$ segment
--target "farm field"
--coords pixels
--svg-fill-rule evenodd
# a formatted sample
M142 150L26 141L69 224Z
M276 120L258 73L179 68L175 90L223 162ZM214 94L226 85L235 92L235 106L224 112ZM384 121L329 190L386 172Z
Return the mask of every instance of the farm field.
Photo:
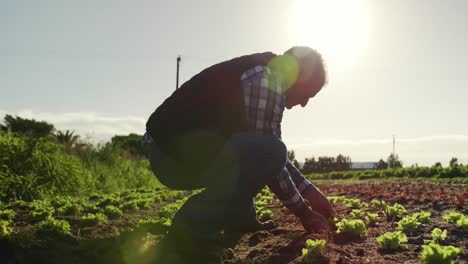
M355 182L351 184L340 184L338 180L333 184L317 184L334 204L337 215L336 223L344 219L362 219L366 230L366 235L360 229L356 234L344 232L337 234L336 230L329 234L306 234L297 218L287 212L267 189L258 195L256 204L258 216L263 220L272 219L278 224L276 229L245 234L235 247L224 249L221 263L307 263L302 254L308 240L324 239L326 243L321 253L310 263L419 263L422 246L432 239L431 232L436 228L447 231L446 239L437 242L441 245L451 245L460 249L454 263L465 263L468 258L467 244L468 240L467 205L468 192L465 184L406 182ZM171 218L190 193L173 191L159 188L155 189L140 188L106 195L95 195L87 198L57 197L52 200L38 200L29 203L17 201L1 205L0 263L154 263L154 253L171 222ZM393 250L382 250L376 238L385 233L399 230L399 225L402 233L406 234L408 240ZM445 216L451 212L458 212L459 223ZM401 224L401 219L415 219L414 223ZM369 213L375 215L369 219ZM394 206L395 202L402 206Z
M365 224L368 232L368 236L360 237L344 236L335 232L330 236L322 234L305 234L301 225L294 215L289 214L277 201L270 204L270 208L273 212L272 219L277 222L279 228L269 231L262 231L244 236L236 247L224 256L224 263L305 263L301 253L307 239L323 239L327 242L323 256L311 263L419 263L419 257L425 240L431 240L431 231L436 227L447 231L447 238L441 245L451 245L462 249L455 263L466 263L467 258L468 230L466 224L464 229L443 219L443 215L453 211L457 211L466 215L468 210L465 200L468 196L466 185L458 185L426 183L410 183L386 182L384 183L338 184L328 185L322 184L317 186L334 201L338 219L354 219L361 218ZM401 244L401 248L394 250L381 250L376 238L388 231L396 231L398 227L398 221L405 217L423 211L431 213L429 221L421 224L411 232L407 232L407 242ZM383 200L390 204L399 203L408 211L398 216L389 218L380 210L371 205L374 199ZM357 209L367 213L378 213L377 225L372 225L363 217L352 217L352 211ZM339 197L347 197L354 200L340 201Z

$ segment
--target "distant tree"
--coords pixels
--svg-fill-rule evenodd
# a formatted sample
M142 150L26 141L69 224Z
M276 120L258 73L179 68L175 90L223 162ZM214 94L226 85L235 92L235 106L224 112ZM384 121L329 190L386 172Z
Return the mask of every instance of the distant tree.
M393 169L398 168L402 168L403 166L403 164L401 160L400 160L398 155L390 154L390 155L387 159L388 167Z
M137 156L144 157L145 153L144 149L142 145L142 136L140 135L132 133L126 136L115 135L117 136L112 137L111 142L111 144L120 148L120 149L125 151L132 156Z
M19 135L28 137L39 138L47 137L51 136L55 126L44 121L37 121L33 119L24 119L18 116L14 117L7 114L4 118L4 125L0 125L0 129L3 131L10 131Z
M375 168L380 170L387 169L389 168L387 167L389 167L387 162L386 162L382 159L380 159L375 166Z
M54 133L53 136L57 143L63 144L65 147L65 152L70 153L72 152L73 148L77 146L79 138L79 135L75 135L73 131L65 130L67 131L63 132L59 130Z
M456 157L452 157L449 163L450 168L451 167L455 167L459 166L458 159Z
M301 172L304 174L308 174L319 171L318 170L318 164L315 159L314 157L310 158L306 158L304 164L303 164Z
M288 158L293 164L296 168L301 169L300 167L301 167L299 163L296 159L294 150L290 150L292 151L288 151Z
M442 167L442 166L441 162L436 162L434 165L434 167Z
M340 154L336 157L335 161L335 165L333 169L335 171L344 171L349 170L351 169L351 165L352 163L350 158L341 154Z

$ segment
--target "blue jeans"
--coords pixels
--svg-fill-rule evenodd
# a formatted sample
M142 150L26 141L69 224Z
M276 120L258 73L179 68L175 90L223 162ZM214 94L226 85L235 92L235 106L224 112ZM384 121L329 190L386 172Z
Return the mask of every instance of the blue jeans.
M285 144L275 136L254 134L256 133L238 133L231 137L217 156L213 157L212 164L206 164L206 170L201 173L195 174L185 167L184 164L164 154L153 144L148 145L148 156L154 173L161 182L169 188L178 189L189 189L206 188L201 192L191 196L175 215L172 229L180 229L195 236L208 238L215 235L219 231L226 228L235 229L253 224L256 220L256 214L254 204L254 196L277 175L284 169L287 161L287 150Z

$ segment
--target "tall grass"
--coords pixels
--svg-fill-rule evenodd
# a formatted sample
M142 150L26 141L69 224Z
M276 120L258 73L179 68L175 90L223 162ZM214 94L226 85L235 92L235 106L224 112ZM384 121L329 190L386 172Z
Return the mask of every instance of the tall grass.
M29 200L54 195L85 195L91 193L106 193L123 190L128 188L151 187L161 186L149 168L149 162L144 159L131 159L125 158L120 148L108 143L102 146L95 146L89 145L77 154L66 154L63 146L45 138L36 139L18 136L11 133L0 132L0 200L4 201L18 199Z

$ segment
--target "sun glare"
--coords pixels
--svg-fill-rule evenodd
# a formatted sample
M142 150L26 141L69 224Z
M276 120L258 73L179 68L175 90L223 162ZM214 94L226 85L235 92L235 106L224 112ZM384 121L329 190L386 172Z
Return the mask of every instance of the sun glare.
M349 66L355 63L365 50L368 39L369 24L368 21L368 8L366 0L296 0L292 3L289 24L289 30L290 34L289 39L293 45L304 45L312 47L318 50L324 57L328 66L333 68Z

